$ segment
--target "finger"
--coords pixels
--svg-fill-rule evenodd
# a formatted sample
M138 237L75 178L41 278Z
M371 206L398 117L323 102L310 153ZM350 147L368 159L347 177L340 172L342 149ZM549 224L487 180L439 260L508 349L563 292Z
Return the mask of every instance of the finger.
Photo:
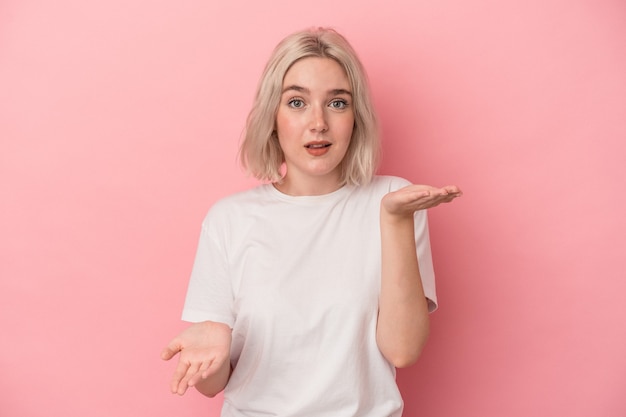
M188 373L189 363L185 362L179 360L178 364L174 372L170 385L172 393L178 393L181 382L185 375Z
M449 194L445 195L442 195L438 198L433 201L432 206L433 207L435 207L443 203L448 203L454 200L457 196L456 194Z
M164 360L168 360L170 359L178 353L182 348L182 347L177 338L175 338L170 341L166 347L162 350L161 354L161 358Z
M160 355L162 360L168 360L175 356L179 351L180 350L172 350L171 348L167 347L162 350Z
M184 385L177 387L175 391L173 393L178 395L180 396L184 395L187 390L188 386L187 385Z
M445 201L445 202L450 201L458 196L458 194L456 188L449 187L445 187L438 190L431 195L431 200L436 201L442 202Z
M209 361L210 362L205 362L200 365L194 375L191 376L188 381L187 385L189 386L193 386L197 383L202 379L205 379L210 373L209 371L212 366L213 362Z
M201 364L193 364L187 368L187 372L183 378L178 385L178 394L183 395L187 389L192 386L200 379L199 376L201 375L199 372Z
M454 194L457 195L457 196L462 194L462 192L457 186L451 185L449 186L442 187L450 194Z
M213 360L215 361L208 362L205 364L203 364L199 371L200 374L202 379L206 379L210 374L211 372L211 368L215 368L219 366L217 362L218 361Z

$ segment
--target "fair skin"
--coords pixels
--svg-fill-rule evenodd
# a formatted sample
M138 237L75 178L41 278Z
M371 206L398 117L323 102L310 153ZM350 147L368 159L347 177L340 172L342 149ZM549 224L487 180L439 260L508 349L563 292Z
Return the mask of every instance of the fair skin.
M462 194L456 185L439 188L422 185L410 185L384 196L381 202L380 217L382 257L381 293L379 299L379 311L376 338L378 346L385 358L397 368L407 367L417 360L428 338L429 330L428 305L422 286L416 250L414 231L414 213L419 210L429 209L443 203L450 202Z
M329 193L340 188L341 164L349 146L354 124L354 115L349 81L342 67L335 60L323 58L305 58L293 64L284 77L282 94L276 117L276 130L285 161L286 173L282 181L274 185L281 191L290 195L320 195Z
M224 389L229 379L231 370L230 359L231 329L225 324L207 321L192 324L175 338L162 350L161 359L168 360L180 353L179 360L170 385L171 392L176 394L183 395L189 387L195 387L199 392L211 398Z
M341 164L349 145L354 122L350 84L344 71L335 60L323 58L305 58L295 63L284 77L282 94L276 118L276 130L285 158L286 174L283 180L274 186L282 192L294 196L327 194L341 188ZM376 338L380 351L390 363L397 367L409 366L417 360L427 339L429 331L428 305L422 286L415 246L413 216L416 211L427 209L449 202L462 194L456 185L440 188L422 185L411 185L383 196L380 208L380 221L382 252L381 288ZM226 386L231 372L229 358L231 331L229 327L221 323L203 322L192 325L169 343L162 353L162 359L168 360L180 353L179 361L171 383L171 391L182 395L191 385L207 396L214 396Z

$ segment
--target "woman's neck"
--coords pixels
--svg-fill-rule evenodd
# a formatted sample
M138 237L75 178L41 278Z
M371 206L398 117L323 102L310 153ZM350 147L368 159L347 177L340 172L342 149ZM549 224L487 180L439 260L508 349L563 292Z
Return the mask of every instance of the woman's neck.
M296 181L287 175L281 181L273 184L276 189L285 194L293 196L312 196L329 194L341 188L343 185L338 178L328 179L313 179L306 181Z

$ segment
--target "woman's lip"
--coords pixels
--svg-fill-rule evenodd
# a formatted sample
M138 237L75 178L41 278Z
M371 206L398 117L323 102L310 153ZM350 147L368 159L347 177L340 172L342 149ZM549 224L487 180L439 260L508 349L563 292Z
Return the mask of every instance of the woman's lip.
M305 148L312 149L322 149L331 146L331 143L326 141L321 141L319 142L310 142L304 145Z
M331 144L332 143L326 142L317 142L313 143L309 143L304 146L307 152L311 155L315 157L318 157L324 155L329 151Z

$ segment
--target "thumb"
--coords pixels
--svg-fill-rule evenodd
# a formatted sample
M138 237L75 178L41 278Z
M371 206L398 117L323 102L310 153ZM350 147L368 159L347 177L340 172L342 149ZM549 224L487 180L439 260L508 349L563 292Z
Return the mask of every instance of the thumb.
M168 360L175 356L181 350L181 346L174 340L172 340L161 352L161 359L164 360Z

